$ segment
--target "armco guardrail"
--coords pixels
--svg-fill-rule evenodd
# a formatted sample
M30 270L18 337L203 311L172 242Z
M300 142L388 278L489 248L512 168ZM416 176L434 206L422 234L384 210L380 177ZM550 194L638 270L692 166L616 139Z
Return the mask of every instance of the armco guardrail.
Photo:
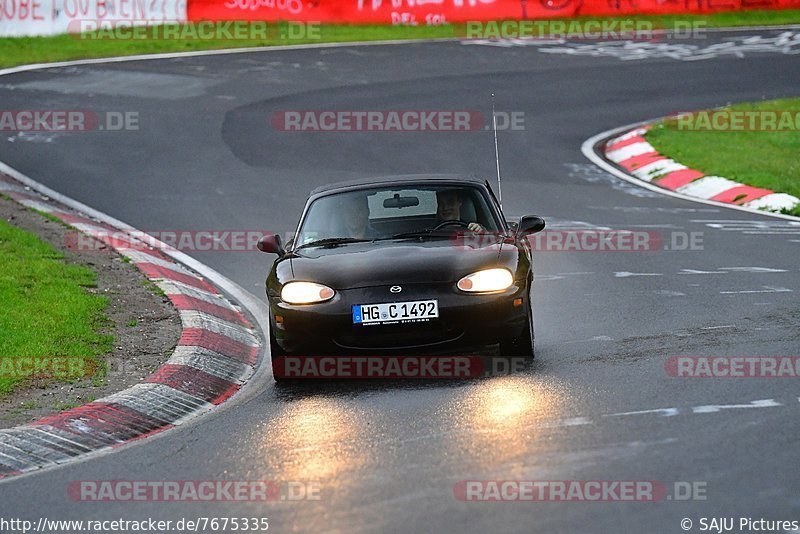
M636 14L696 14L723 11L800 9L800 0L440 0L425 2L414 0L112 0L0 0L0 36L47 35L79 31L104 22L145 24L166 22L231 21L288 21L330 23L435 25L458 22L558 18L582 16L622 16Z

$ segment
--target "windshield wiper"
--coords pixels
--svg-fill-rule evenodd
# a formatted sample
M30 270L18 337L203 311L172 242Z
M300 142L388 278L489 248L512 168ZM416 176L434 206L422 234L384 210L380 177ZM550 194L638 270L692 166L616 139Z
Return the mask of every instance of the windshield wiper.
M324 246L332 247L344 244L373 241L373 239L367 239L347 237L336 237L332 238L326 238L313 241L295 247L294 250L310 247L326 247Z
M436 236L439 237L449 237L453 232L447 230L441 229L438 230L430 228L429 229L407 232L396 234L391 236L391 238L385 238L388 239L398 239L420 237Z

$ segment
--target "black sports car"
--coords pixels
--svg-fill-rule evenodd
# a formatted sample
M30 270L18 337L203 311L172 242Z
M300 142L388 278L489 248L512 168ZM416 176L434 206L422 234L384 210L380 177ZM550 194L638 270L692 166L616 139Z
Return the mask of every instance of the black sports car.
M546 223L538 216L525 216L516 224L507 222L487 181L446 175L384 177L326 186L313 190L304 209L294 238L284 248L278 235L265 235L259 243L260 251L279 254L265 282L270 308L272 364L277 379L285 355L434 354L468 350L499 343L502 355L534 357L534 329L530 297L533 278L527 235L542 230Z

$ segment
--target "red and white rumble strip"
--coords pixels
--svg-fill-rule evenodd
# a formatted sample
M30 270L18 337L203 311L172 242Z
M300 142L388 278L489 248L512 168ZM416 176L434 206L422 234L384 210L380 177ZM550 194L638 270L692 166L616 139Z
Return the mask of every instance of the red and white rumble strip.
M746 185L718 176L708 176L660 154L648 143L644 137L650 126L636 128L607 141L602 150L605 158L625 169L627 173L643 181L692 197L737 205L756 210L779 212L784 209L791 209L800 203L800 199L791 195Z
M67 461L80 455L113 447L166 430L227 400L254 374L261 344L250 323L239 309L226 299L211 283L135 237L106 224L95 221L39 195L9 178L0 176L0 191L23 205L48 213L79 230L100 240L126 257L161 288L179 311L183 327L181 339L170 359L140 384L86 405L44 418L30 424L0 431L0 479Z

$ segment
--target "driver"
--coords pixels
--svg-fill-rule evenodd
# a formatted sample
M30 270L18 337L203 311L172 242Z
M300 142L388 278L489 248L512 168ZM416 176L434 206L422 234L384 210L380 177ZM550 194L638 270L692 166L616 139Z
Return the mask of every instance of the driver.
M476 222L461 221L461 208L463 201L459 191L450 189L437 191L436 195L437 199L437 222L440 224L446 221L458 221L468 223L467 228L473 232L479 232L484 231L484 227Z

